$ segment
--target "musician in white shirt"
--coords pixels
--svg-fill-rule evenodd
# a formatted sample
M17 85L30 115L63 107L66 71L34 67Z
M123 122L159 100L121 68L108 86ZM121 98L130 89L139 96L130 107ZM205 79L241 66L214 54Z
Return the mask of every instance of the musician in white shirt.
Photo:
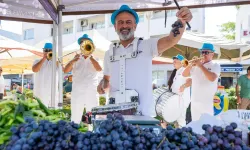
M200 60L192 61L194 62L190 64L192 65L187 66L183 73L183 76L187 77L191 75L192 81L191 103L191 107L192 121L194 121L199 120L202 114L208 114L212 116L214 115L214 111L213 100L215 94L217 90L217 87L218 79L220 75L220 65L212 61L212 59L214 55L215 50L213 45L209 43L204 43L202 48L200 50L201 55L204 57L202 63Z
M173 64L175 69L174 70L169 79L168 84L170 90L174 93L178 94L181 98L182 101L180 101L181 105L183 104L184 107L183 107L181 111L182 111L181 115L177 120L178 124L183 127L184 126L186 125L186 111L190 103L191 99L190 91L190 87L192 82L191 78L185 77L182 74L185 68L183 67L182 62L184 59L184 57L182 55L178 54L177 56L173 57Z
M174 35L174 30L169 34L160 39L156 38L152 38L145 40L139 40L137 45L137 41L134 35L139 19L138 14L133 10L126 5L122 5L119 10L117 10L113 13L111 17L111 21L120 39L117 47L113 48L106 52L104 60L104 76L102 82L99 84L98 89L99 94L104 94L104 89L110 86L110 93L118 92L120 85L120 66L119 61L114 62L110 62L110 51L114 51L114 56L122 56L127 54L133 52L133 48L136 48L138 52L136 58L126 59L125 78L125 88L128 89L135 90L139 95L139 101L140 103L138 109L141 114L147 116L155 117L156 115L154 106L155 107L152 94L152 58L159 55L173 46L178 43L185 29L185 23L191 21L192 17L192 14L188 8L186 7L181 8L181 10L177 12L176 16L178 17L179 21L177 21L183 25L183 27L179 29L179 35Z

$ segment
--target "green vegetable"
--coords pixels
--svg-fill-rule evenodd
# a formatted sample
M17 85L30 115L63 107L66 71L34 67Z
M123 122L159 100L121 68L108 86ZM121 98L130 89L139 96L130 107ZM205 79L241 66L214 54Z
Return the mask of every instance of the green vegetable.
M48 115L53 115L53 114L41 101L37 98L35 98L39 104L40 108Z
M46 117L46 115L43 111L39 110L29 110L34 114L38 116L45 117Z
M16 116L16 120L20 122L20 123L24 123L26 121L22 118L24 117L18 116Z
M5 127L11 126L14 121L13 117L12 119L11 117L7 123L6 125L5 123Z
M0 102L0 108L2 108L9 104L13 105L17 105L18 103L18 102L11 100L4 100Z

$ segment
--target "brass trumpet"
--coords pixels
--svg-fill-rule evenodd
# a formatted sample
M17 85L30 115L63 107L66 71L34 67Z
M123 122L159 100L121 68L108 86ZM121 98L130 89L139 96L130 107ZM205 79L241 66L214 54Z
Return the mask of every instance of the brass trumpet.
M47 59L50 60L51 60L53 55L52 52L53 51L47 53Z
M198 60L203 60L204 58L205 57L200 57L194 56L191 61L190 59L189 61L186 59L183 60L182 63L184 67L186 67L191 63Z
M86 40L82 42L80 46L81 53L86 56L88 56L92 54L94 52L95 48L94 44L89 40Z

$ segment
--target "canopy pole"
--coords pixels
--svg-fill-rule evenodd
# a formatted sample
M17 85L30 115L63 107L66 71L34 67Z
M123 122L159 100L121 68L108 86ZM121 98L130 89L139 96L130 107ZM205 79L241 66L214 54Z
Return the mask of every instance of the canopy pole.
M51 85L52 83L51 88L51 107L54 108L55 108L56 88L57 88L56 83L57 85L56 80L56 59L57 43L57 26L56 22L53 22L53 47L52 62L52 81Z
M62 0L58 0L59 4L58 9L58 58L60 58L61 64L63 64L62 53L63 46L62 45L62 27L63 29L62 24L62 9L64 9L64 6L60 4L62 4ZM58 73L59 83L59 99L58 108L61 109L63 105L63 66L61 65L57 66L59 67Z

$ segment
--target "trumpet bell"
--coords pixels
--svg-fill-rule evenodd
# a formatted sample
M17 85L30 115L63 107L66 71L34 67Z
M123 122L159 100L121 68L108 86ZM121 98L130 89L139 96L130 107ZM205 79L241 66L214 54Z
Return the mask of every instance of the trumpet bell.
M84 40L86 41L82 42L81 46L80 44L81 53L86 56L88 56L92 54L94 52L95 48L93 43L89 40Z
M48 52L47 55L47 59L50 60L51 60L53 55L52 52Z

